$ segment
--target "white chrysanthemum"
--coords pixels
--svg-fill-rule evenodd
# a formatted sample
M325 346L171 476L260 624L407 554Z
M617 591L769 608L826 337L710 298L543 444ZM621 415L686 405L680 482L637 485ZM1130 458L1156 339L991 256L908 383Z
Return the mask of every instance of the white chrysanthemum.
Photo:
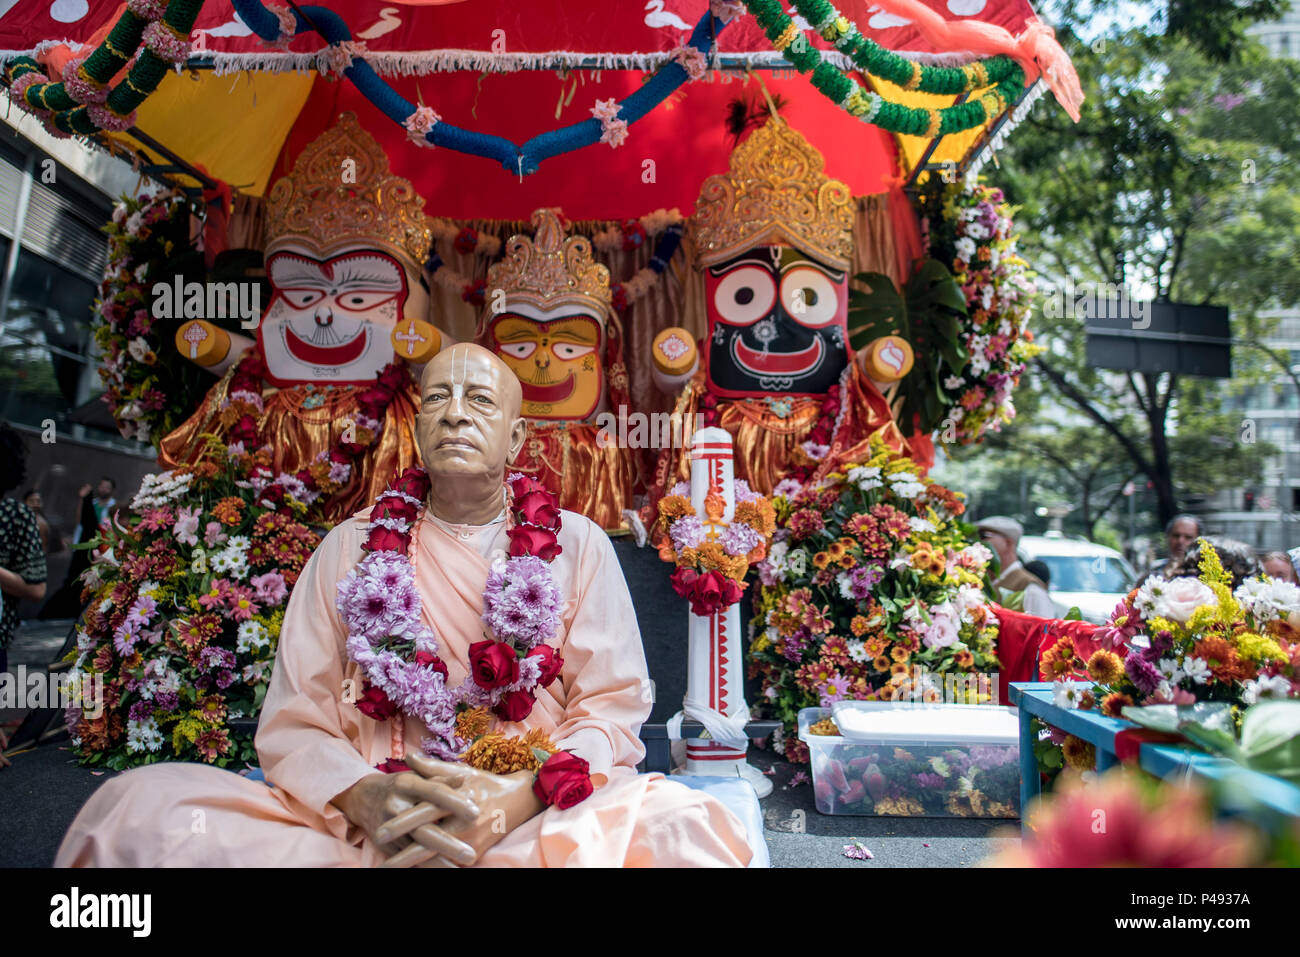
M1300 587L1290 583L1268 578L1244 580L1234 593L1234 597L1261 623L1287 617L1291 614L1300 610Z
M848 654L851 660L858 663L866 663L869 659L869 655L865 646L865 642L860 639L850 639L846 643Z
M127 750L133 752L141 752L145 751L156 752L162 748L163 738L154 718L150 718L140 721L127 721Z
M1069 710L1078 709L1080 696L1086 686L1085 682L1071 681L1055 681L1053 685L1053 693L1054 703L1056 707Z
M878 467L866 467L859 466L849 469L846 475L846 480L861 491L866 492L882 487L881 474L882 470Z
M237 633L237 642L236 651L240 653L251 653L255 648L259 650L269 644L269 632L265 625L253 618L240 624Z
M909 518L909 527L914 532L935 532L937 528L934 523L926 519L914 516Z
M1157 665L1157 669L1165 679L1172 685L1176 685L1180 681L1184 673L1175 658L1161 658Z
M1257 679L1247 681L1243 683L1242 694L1243 702L1248 705L1252 705L1263 699L1277 699L1290 697L1292 688L1291 682L1282 675L1262 676Z
M1203 659L1195 657L1187 657L1181 667L1184 676L1196 684L1206 684L1212 674L1207 662Z

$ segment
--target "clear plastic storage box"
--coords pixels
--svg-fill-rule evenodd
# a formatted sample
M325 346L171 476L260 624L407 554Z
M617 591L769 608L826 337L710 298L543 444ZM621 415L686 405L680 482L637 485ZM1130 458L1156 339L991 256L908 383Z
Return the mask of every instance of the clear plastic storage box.
M1019 817L1019 754L1016 709L1002 706L897 702L844 701L834 704L834 717L841 733L833 735L816 735L809 729L819 721L833 716L830 708L804 708L799 713L799 737L809 748L817 811L827 814L880 816L1014 818Z

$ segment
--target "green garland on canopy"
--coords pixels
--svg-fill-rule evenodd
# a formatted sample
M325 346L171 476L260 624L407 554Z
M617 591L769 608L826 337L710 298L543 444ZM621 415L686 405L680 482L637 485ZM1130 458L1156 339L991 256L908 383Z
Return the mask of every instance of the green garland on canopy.
M891 51L861 34L856 26L827 0L792 0L796 9L820 36L848 56L866 73L879 77L905 89L943 95L954 95L973 92L1015 77L1023 84L1023 70L1014 60L1005 56L997 56L973 62L962 67L925 66Z
M133 111L156 89L169 69L189 58L188 38L205 0L168 0L164 8L164 0L131 0L106 38L61 82L48 82L39 63L30 57L17 57L6 66L6 74L18 104L44 119L48 127L63 133L89 135L104 129L121 131L134 125ZM135 62L122 81L110 90L105 89L113 77L135 57ZM33 77L24 84L17 83L25 76ZM143 41L145 48L136 55Z
M993 87L977 98L942 109L913 108L888 101L876 93L865 90L859 83L823 59L821 52L811 45L777 0L743 0L775 47L798 71L811 74L812 85L852 116L895 133L932 138L979 127L1005 111L1024 89L1024 73L1017 63L1009 61L1012 70L995 59L963 69L923 67L877 46L873 51L865 38L851 45L862 58L880 62L878 76L896 83L894 75L904 79L903 87L937 93L960 93L977 89L981 80ZM829 28L825 10L820 17L814 12L810 18L823 25L832 43L842 34L847 44L849 37L861 34L844 18L831 16ZM804 2L796 7L813 11L813 3ZM950 89L961 76L961 89ZM926 82L932 89L922 89L921 84Z

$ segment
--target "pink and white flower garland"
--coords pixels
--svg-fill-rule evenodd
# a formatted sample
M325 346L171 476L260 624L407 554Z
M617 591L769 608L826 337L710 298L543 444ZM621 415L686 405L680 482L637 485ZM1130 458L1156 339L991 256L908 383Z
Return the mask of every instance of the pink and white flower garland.
M618 118L622 106L612 97L606 100L597 100L595 105L589 112L601 122L602 132L599 142L608 143L613 149L623 145L628 135L628 121Z
M555 681L564 661L546 641L558 635L562 603L548 563L560 553L557 537L561 524L554 497L533 480L519 474L508 477L510 558L493 565L485 586L483 619L490 637L469 647L469 675L456 690L446 687L447 672L435 633L421 621L421 604L411 553L431 482L421 467L406 470L376 501L367 531L366 556L338 586L336 606L348 630L347 652L361 667L369 686L356 705L370 717L383 721L402 713L418 718L431 733L421 743L427 753L445 760L457 760L468 744L455 734L457 712L463 708L485 707L503 721L522 721L533 710L536 690Z

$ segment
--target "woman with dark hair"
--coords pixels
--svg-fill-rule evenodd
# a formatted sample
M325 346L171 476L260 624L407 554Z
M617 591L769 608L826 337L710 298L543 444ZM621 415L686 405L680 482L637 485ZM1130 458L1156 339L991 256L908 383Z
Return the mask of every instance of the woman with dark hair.
M45 595L46 567L44 550L35 516L23 502L6 496L0 499L0 650L0 672L8 669L7 649L18 624L18 605L21 600L39 601ZM7 424L0 424L0 494L7 493L21 484L26 474L26 448L20 435Z
M1208 540L1217 553L1223 568L1232 575L1232 587L1234 591L1244 580L1260 575L1260 566L1253 549L1246 543L1231 539L1214 537L1209 539L1199 538L1188 548L1179 566L1179 574L1186 576L1200 576L1199 565L1202 549L1201 542Z

